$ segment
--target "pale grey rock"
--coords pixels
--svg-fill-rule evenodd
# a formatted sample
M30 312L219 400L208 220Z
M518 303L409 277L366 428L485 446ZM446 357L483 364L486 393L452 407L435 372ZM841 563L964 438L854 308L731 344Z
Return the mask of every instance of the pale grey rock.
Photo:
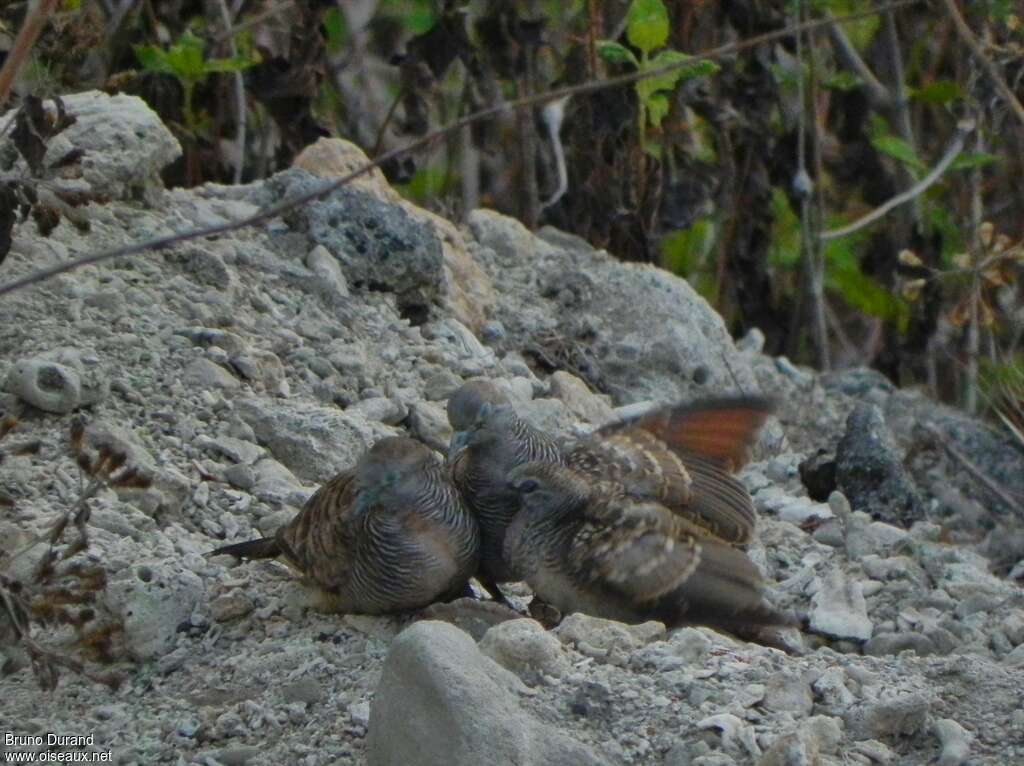
M775 675L767 681L763 704L765 708L774 712L783 712L791 714L795 718L802 718L810 715L813 707L813 699L809 683L799 675L783 672Z
M779 519L799 526L812 521L822 521L834 518L834 515L827 503L815 503L799 497L796 502L789 502L777 510Z
M349 287L338 261L323 245L317 245L307 254L305 264L330 290L338 296L344 298L349 298Z
M433 401L447 400L451 395L463 385L463 379L448 369L440 369L429 376L424 383L424 393L427 399Z
M197 446L213 454L225 457L235 463L250 465L254 463L266 454L266 449L250 441L226 435L211 437L199 435L194 442Z
M136 660L155 660L171 649L175 641L179 625L187 621L201 600L205 590L203 582L196 574L184 568L177 560L140 560L111 578L103 597L107 606L118 616L124 627L125 646Z
M471 637L449 624L425 620L406 629L393 641L370 710L367 752L369 766L404 766L413 762L422 766L474 766L482 762L513 763L529 766L554 763L601 764L608 761L561 731L535 720L521 708L517 696L525 688L517 677L480 652Z
M521 222L491 210L481 208L470 212L467 222L474 237L480 244L493 250L499 258L509 263L528 263L542 254L554 253L554 248L542 239L535 237Z
M409 407L409 414L408 425L411 435L423 442L433 449L443 452L447 451L453 432L448 420L445 408L437 403L426 401L413 401Z
M220 594L210 602L209 609L211 619L217 622L226 622L243 617L254 610L254 603L248 594L236 588L226 593Z
M921 633L888 633L875 635L865 643L863 651L866 655L875 656L881 656L897 654L903 651L912 651L919 656L927 656L937 653L935 645L929 637Z
M247 398L235 402L235 412L252 427L256 436L270 451L274 457L303 480L322 482L355 463L360 454L382 437L395 433L389 427L369 422L358 415L318 406L285 400L272 402L265 399Z
M1016 647L1002 658L1002 662L1005 666L1017 668L1024 668L1024 643Z
M232 368L238 372L243 378L275 396L286 397L290 394L290 388L283 364L278 356L274 352L251 348L243 352L231 356L229 361Z
M490 211L477 210L468 215L468 224L479 246L474 251L495 282L502 285L492 317L507 328L506 346L521 349L549 343L554 354L567 353L574 359L574 373L593 387L610 394L616 404L653 400L661 402L693 398L703 393L758 389L748 358L737 353L722 320L686 281L650 265L624 263L593 249L583 241L546 228L534 237L517 222Z
M566 406L577 418L593 425L601 425L610 421L613 416L613 411L607 399L591 392L587 384L576 376L561 370L552 373L550 380L550 396L562 401Z
M365 728L369 725L370 717L370 702L363 700L348 705L348 711L350 720L358 726Z
M250 492L258 498L268 502L301 507L314 491L305 487L287 467L272 458L263 458L252 467L255 480Z
M887 690L879 689L843 713L843 719L851 736L857 739L875 738L880 739L888 739L897 736L912 736L923 730L927 723L930 706L929 700L921 693L903 693L898 690Z
M396 400L386 397L372 397L355 403L346 409L346 413L357 415L369 421L374 421L390 425L396 425L406 418L408 412L407 408Z
M224 292L232 287L235 281L232 270L226 265L222 257L215 251L202 246L193 245L187 248L181 256L176 254L168 256L170 260L180 262L185 270L201 285L208 286Z
M860 582L851 578L841 569L835 568L824 578L816 578L817 590L812 600L812 607L810 615L810 626L812 630L837 638L865 641L872 637L873 625L867 613L867 606L863 596Z
M664 635L664 624L651 622L638 625L628 625L614 621L578 613L566 616L553 632L561 642L572 646L583 655L618 665L625 664L630 653L644 645Z
M141 98L123 94L111 96L98 91L87 91L62 97L67 113L77 118L75 123L48 142L43 164L53 164L74 149L82 151L82 157L75 165L81 169L81 178L75 181L97 197L131 200L144 195L155 202L160 197L155 190L161 189L160 171L182 154L180 144L155 113ZM5 134L13 112L0 118L0 134ZM43 101L47 110L56 113L51 101ZM72 183L57 184L77 188Z
M935 766L962 766L967 763L969 759L971 746L974 736L956 721L948 718L944 718L933 721L932 730L940 742L940 752Z
M533 619L518 619L502 622L489 629L479 643L480 651L514 673L527 684L534 685L543 682L545 677L560 678L568 673L571 666L561 643Z
M39 358L20 360L13 365L5 381L5 390L14 394L26 402L42 410L59 414L71 412L81 405L81 385L77 370Z
M757 742L753 727L736 716L730 713L721 713L709 716L697 722L697 727L703 729L713 729L720 732L723 749L729 754L746 758L758 758L763 754Z
M227 369L202 356L193 360L184 370L182 376L183 382L190 386L200 389L234 389L240 387L240 381Z

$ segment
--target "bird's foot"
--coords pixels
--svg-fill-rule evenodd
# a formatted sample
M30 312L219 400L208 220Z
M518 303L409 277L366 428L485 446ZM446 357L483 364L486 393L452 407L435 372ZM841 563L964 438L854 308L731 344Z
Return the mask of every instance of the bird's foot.
M560 610L550 604L545 602L534 596L529 605L528 609L530 616L546 628L549 629L556 627L561 621L563 616Z

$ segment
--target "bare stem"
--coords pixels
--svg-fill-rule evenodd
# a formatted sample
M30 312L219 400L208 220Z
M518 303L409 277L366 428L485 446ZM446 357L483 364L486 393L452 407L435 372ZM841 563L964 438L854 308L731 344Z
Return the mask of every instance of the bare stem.
M16 77L36 40L44 27L47 20L56 7L58 0L35 0L28 8L24 21L17 37L0 72L0 107L6 103Z
M987 56L980 43L958 9L956 0L943 0L949 14L959 35L991 79L1024 128L1024 107L1004 79L995 63Z

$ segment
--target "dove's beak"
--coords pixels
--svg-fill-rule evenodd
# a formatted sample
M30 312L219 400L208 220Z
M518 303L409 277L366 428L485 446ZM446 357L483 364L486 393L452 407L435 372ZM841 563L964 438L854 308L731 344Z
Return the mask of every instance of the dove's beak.
M452 464L468 446L469 438L469 432L465 431L455 431L450 441L446 463Z

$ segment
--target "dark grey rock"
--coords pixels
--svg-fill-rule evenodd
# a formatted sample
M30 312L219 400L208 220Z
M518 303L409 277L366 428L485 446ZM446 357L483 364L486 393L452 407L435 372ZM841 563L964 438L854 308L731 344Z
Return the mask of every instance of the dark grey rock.
M878 407L870 404L859 403L847 419L846 432L836 448L836 479L838 488L849 500L853 509L868 512L873 518L909 528L913 523L925 517L925 509L921 498L898 456L892 436Z
M400 312L418 324L426 320L441 300L444 280L444 259L440 240L430 227L415 220L400 206L386 203L367 192L348 185L336 190L324 199L300 206L286 215L286 220L293 229L306 233L314 245L322 245L339 263L347 283L352 287L395 293ZM291 169L273 177L266 184L283 198L302 194L324 185L324 180L299 169Z

